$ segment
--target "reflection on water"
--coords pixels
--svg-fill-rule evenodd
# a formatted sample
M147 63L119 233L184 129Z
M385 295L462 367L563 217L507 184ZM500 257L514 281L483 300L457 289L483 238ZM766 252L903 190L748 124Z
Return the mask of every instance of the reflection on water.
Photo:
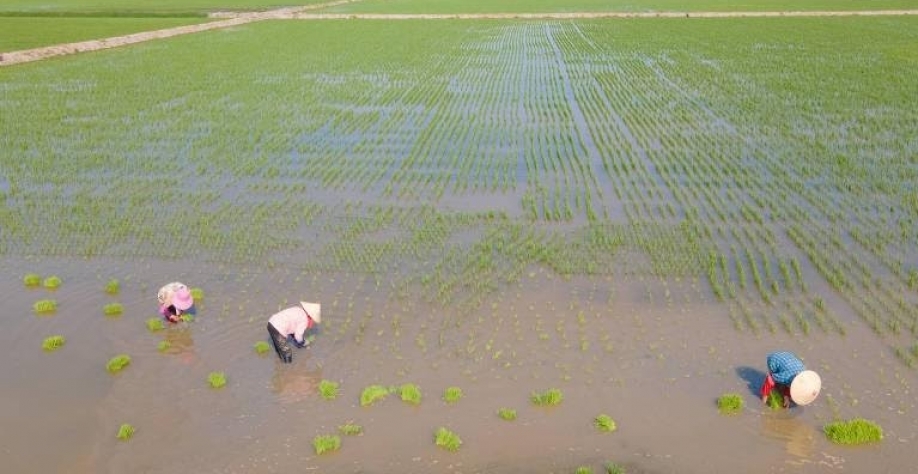
M272 391L277 397L277 401L283 404L293 403L304 400L316 395L318 391L317 387L322 378L322 371L320 367L312 370L306 370L301 367L289 367L277 363L272 378Z
M816 441L814 428L809 424L797 419L792 410L781 410L770 413L764 413L762 417L762 431L765 436L785 442L786 450L789 454L802 458L808 458L812 456Z
M194 347L194 341L192 337L192 332L189 323L179 323L176 325L168 327L165 331L161 331L163 338L161 342L161 352L173 355L177 355L182 362L190 364L197 359Z

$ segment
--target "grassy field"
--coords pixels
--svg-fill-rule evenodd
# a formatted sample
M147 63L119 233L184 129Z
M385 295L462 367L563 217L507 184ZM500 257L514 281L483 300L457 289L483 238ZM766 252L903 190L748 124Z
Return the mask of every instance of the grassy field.
M324 0L297 0L289 3L279 0L217 0L167 1L153 2L138 0L121 1L113 0L53 0L38 2L19 0L0 0L0 16L8 15L12 12L36 14L57 15L80 14L91 13L104 16L113 16L155 14L182 14L229 10L247 11L252 10L262 10L289 6L328 3Z
M203 18L38 18L0 17L0 52L27 49L58 44L110 37L204 22L209 21Z
M560 2L549 0L511 0L489 1L445 0L365 0L322 10L328 12L369 13L473 13L478 12L499 13L548 12L594 12L617 11L633 12L656 11L783 11L913 9L918 8L918 0L818 0L802 2L796 2L784 0L757 0L740 2L725 0L696 0L692 1L674 0L569 0Z

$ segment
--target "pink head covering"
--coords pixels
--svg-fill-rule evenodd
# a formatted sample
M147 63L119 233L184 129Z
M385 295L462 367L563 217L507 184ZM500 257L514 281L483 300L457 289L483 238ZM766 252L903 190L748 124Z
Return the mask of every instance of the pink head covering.
M157 296L160 307L160 312L164 314L169 306L174 306L177 310L184 311L190 308L194 303L190 290L185 284L178 282L172 282L162 287L158 292Z

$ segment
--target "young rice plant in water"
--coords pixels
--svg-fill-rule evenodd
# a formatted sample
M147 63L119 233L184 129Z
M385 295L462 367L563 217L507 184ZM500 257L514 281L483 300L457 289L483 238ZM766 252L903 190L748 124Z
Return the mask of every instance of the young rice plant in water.
M118 293L120 288L119 281L116 279L110 279L107 283L104 289L105 292L110 295L114 295Z
M718 398L717 403L718 409L721 414L735 414L742 410L743 406L743 399L739 394L733 393L727 393Z
M558 389L553 388L541 393L536 392L532 394L531 399L532 403L541 406L552 406L560 404L563 399L563 393Z
M313 439L313 444L316 454L319 455L329 452L335 451L339 449L341 444L341 440L339 436L335 435L318 435Z
M49 276L43 280L42 284L45 288L52 289L56 289L62 284L62 280L57 276Z
M882 428L877 424L871 421L861 418L855 418L855 419L830 423L824 426L823 431L831 441L838 444L849 445L854 445L878 442L883 438Z
M454 403L461 399L463 395L462 389L458 387L452 386L454 387L448 387L444 392L443 399L448 403Z
M399 393L403 401L409 403L416 405L420 404L421 400L421 392L419 387L415 384L408 383L402 385L399 389Z
M116 436L118 440L129 440L134 434L136 430L132 425L126 423L121 425L120 426L118 432Z
M220 388L226 385L226 377L224 372L218 371L213 371L208 376L208 382L212 388Z
M60 335L53 335L55 336L50 336L44 339L42 346L45 351L53 351L63 346L65 342L65 338Z
M356 424L350 423L339 426L339 432L344 435L351 436L358 435L362 433L362 426Z
M125 367L130 364L131 360L130 356L125 354L121 354L111 358L106 365L106 369L111 373L116 373L121 371Z
M384 399L389 395L389 388L379 385L371 385L364 389L361 395L360 402L361 406L367 406Z
M594 425L599 431L604 432L611 432L616 430L617 428L615 421L609 416L605 414L599 414L594 420Z
M114 316L121 315L124 309L122 304L118 303L109 303L104 306L103 311L106 316Z
M436 432L435 437L435 441L436 445L448 451L454 452L458 450L462 443L460 437L455 433L449 430L444 427L440 427Z
M154 332L159 331L164 329L164 323L162 319L158 317L152 317L147 319L146 324L149 331Z
M159 351L160 352L164 352L170 349L171 347L171 342L170 342L166 340L163 340L158 343L157 347Z
M49 299L44 299L38 301L33 304L33 309L36 313L41 314L45 314L55 312L57 309L57 301Z
M498 416L502 419L506 421L512 421L516 419L517 415L516 410L508 408L500 408L498 411Z
M261 355L267 353L270 349L270 344L264 341L259 341L254 344L254 349L257 354Z
M339 388L339 384L336 382L328 380L321 380L318 386L319 392L323 399L328 400L332 400L336 398L338 393Z
M41 283L41 276L37 274L33 273L27 273L23 278L24 285L28 287L38 287Z

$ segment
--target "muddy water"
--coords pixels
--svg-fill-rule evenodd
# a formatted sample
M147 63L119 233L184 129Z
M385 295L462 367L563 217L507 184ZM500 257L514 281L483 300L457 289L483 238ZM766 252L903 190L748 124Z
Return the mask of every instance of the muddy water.
M0 444L6 472L118 473L331 471L337 472L571 472L579 466L592 466L597 473L609 460L627 468L627 472L905 472L910 469L916 434L914 372L901 365L860 322L848 321L848 336L750 335L736 332L723 305L715 304L700 281L625 280L608 277L562 279L540 268L532 267L518 284L508 285L470 314L458 314L424 301L414 290L401 296L375 276L337 274L315 275L284 267L271 269L188 262L7 258L3 262L0 290L5 306L0 341L4 349L0 390ZM755 396L766 352L780 348L792 348L823 376L824 392L814 405L777 413L763 408ZM267 339L265 321L272 312L302 298L322 301L324 328L313 348L296 351L293 365L281 365L273 354L257 356L252 344ZM155 289L174 278L205 290L195 320L152 334L144 321L155 316ZM835 416L872 418L885 428L886 438L880 445L855 449L832 446L819 429ZM360 391L370 384L396 385L410 382L420 385L424 398L419 406L406 405L395 394L371 407L359 406ZM364 435L343 438L340 452L316 457L310 443L317 434L334 434L346 421L363 425ZM747 408L739 416L719 416L714 400L724 392L742 393ZM64 282L58 290L24 289L21 278L26 272L60 276ZM462 449L452 454L433 445L433 432L442 425L462 436ZM531 392L561 388L565 399L558 407L540 408L528 402ZM117 376L106 373L105 362L118 353L130 354L133 362ZM316 394L321 379L341 382L339 398L327 402ZM604 435L592 427L592 419L605 412L618 424L618 431ZM46 297L59 301L54 315L35 316L31 304ZM53 353L42 352L41 341L53 333L66 336L66 346ZM460 386L465 397L450 406L440 399L447 386ZM224 370L229 384L218 391L208 387L207 374ZM122 317L105 317L101 307L116 300L126 307ZM138 430L129 442L115 439L119 424L130 423ZM111 297L102 290L110 277L121 280L121 293ZM518 419L507 423L496 416L499 407L516 408ZM156 349L161 339L173 344L165 354Z

